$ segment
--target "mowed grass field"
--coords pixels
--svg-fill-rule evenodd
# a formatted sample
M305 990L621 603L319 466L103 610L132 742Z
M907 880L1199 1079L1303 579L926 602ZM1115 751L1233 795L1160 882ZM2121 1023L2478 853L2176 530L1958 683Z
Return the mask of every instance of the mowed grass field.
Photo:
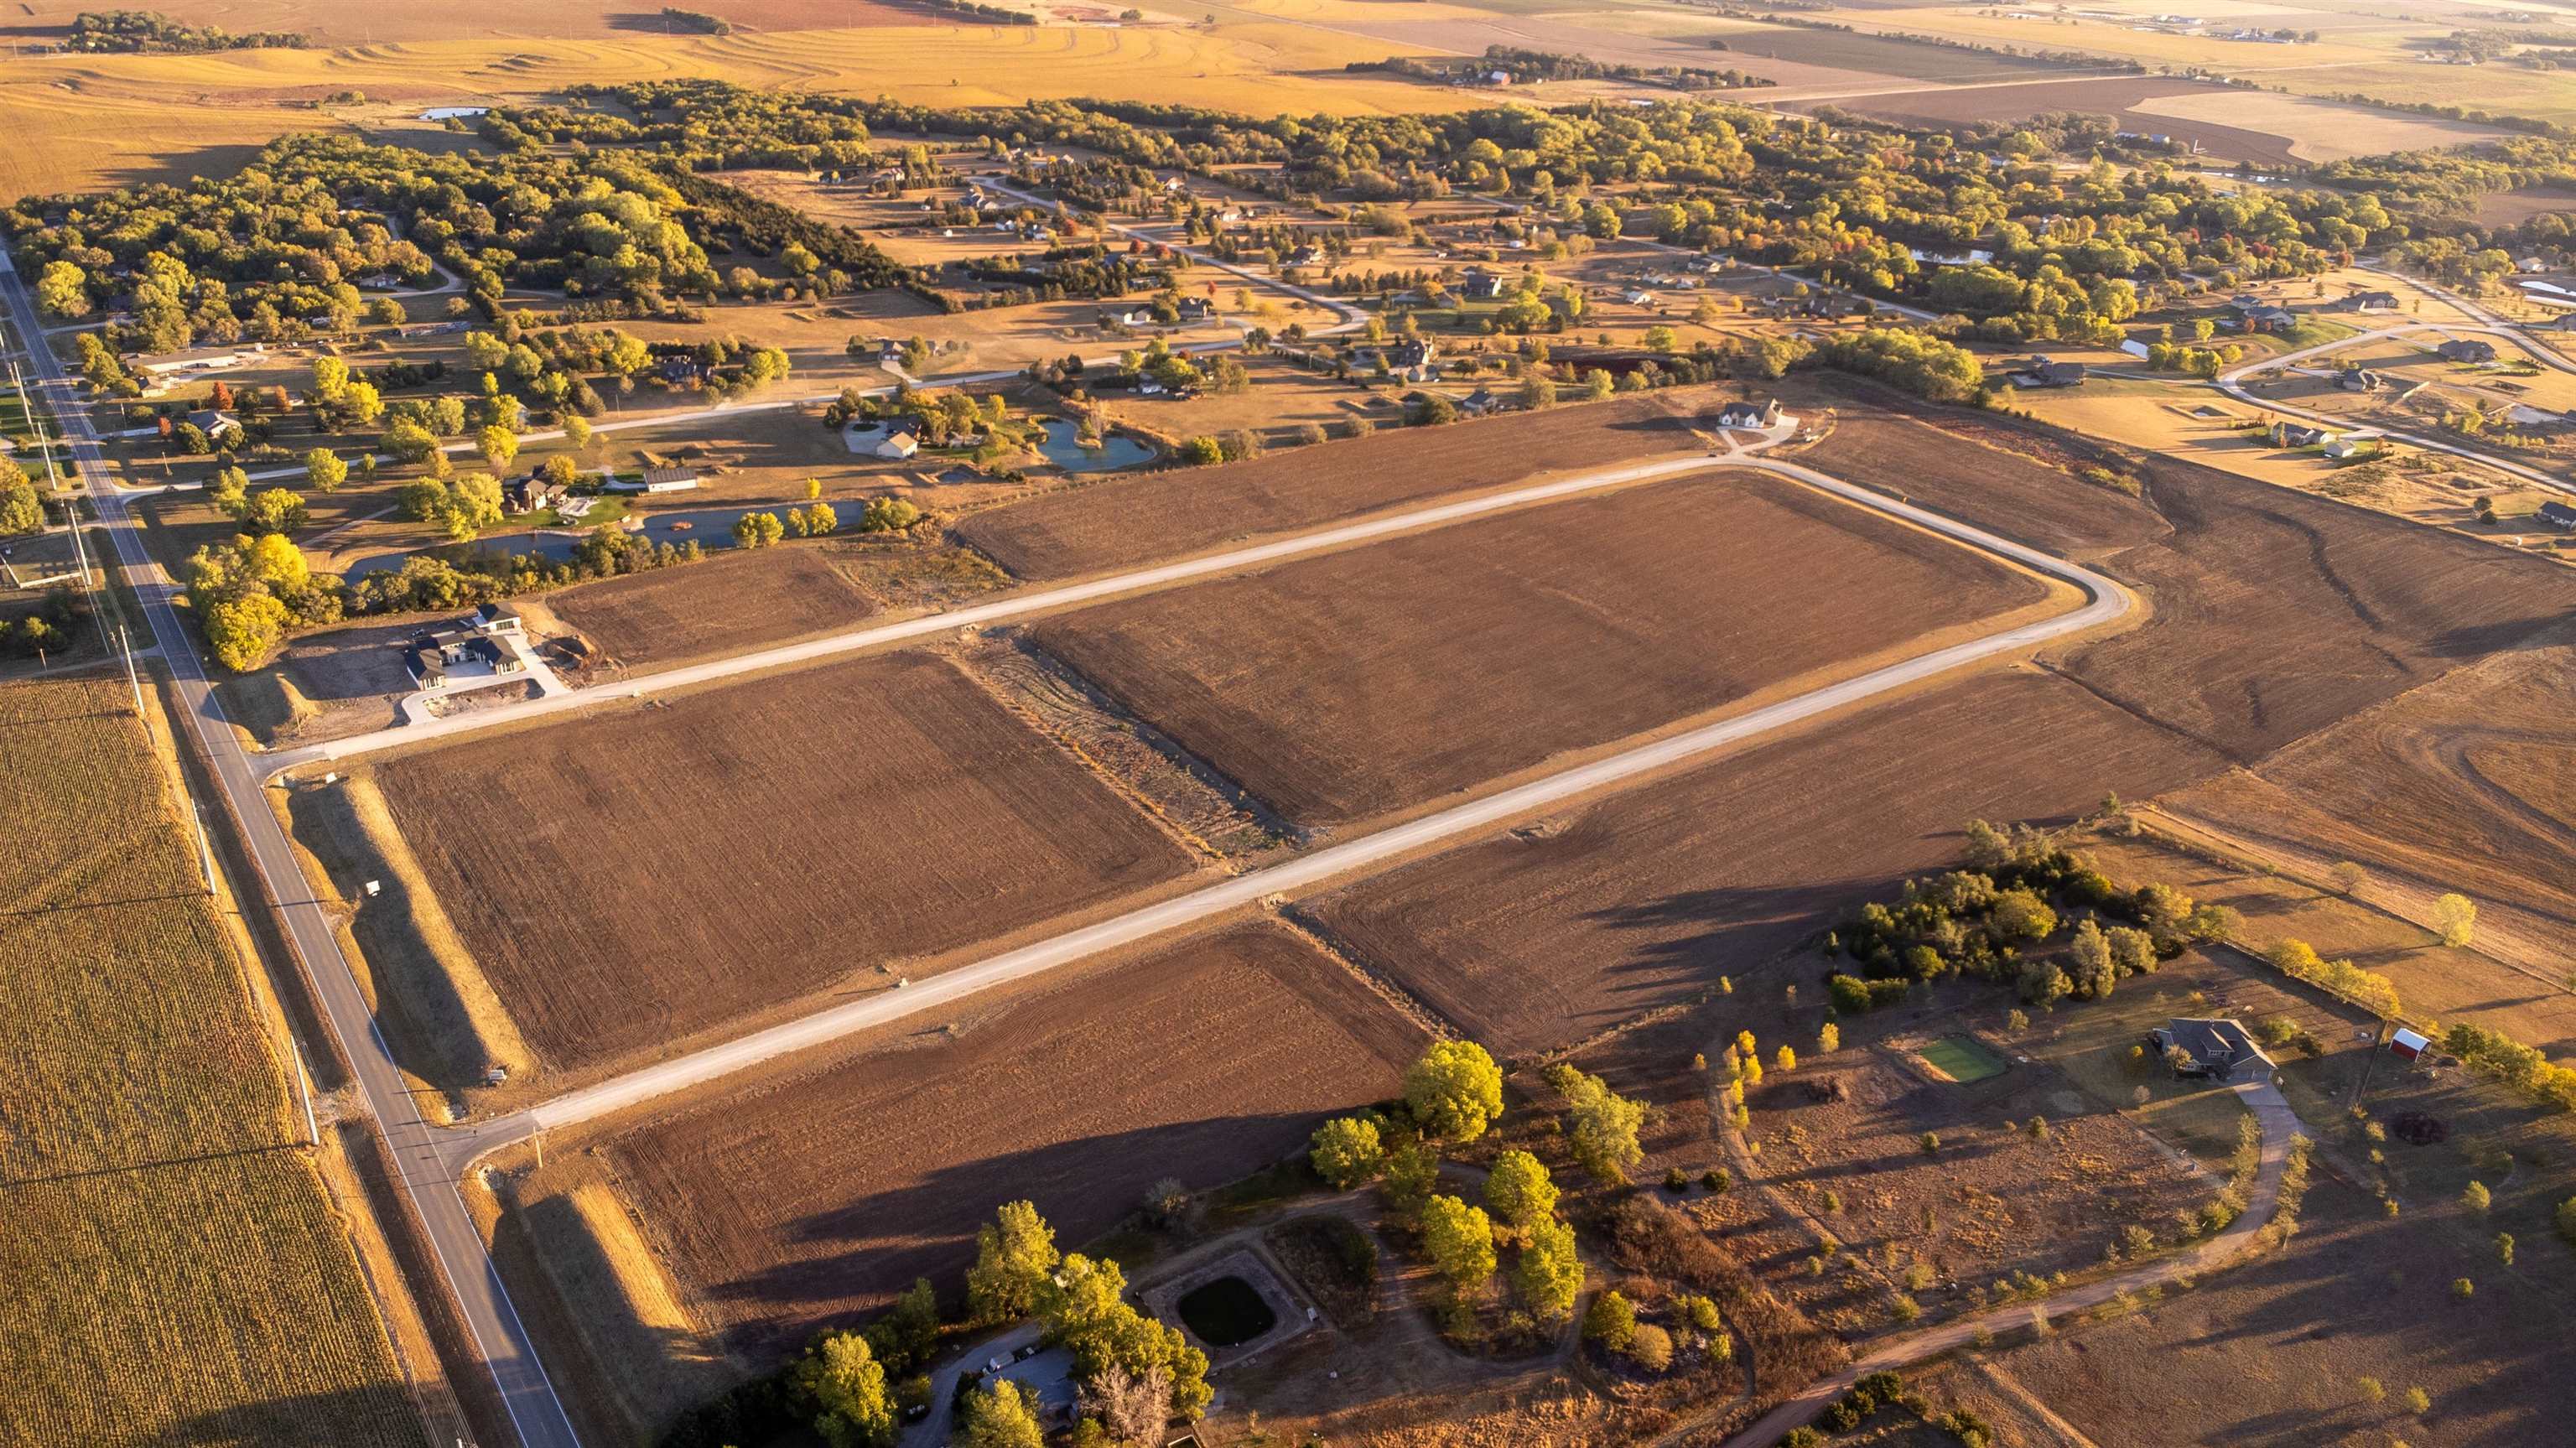
M1698 446L1689 422L1724 399L1712 389L1678 389L1538 412L1515 413L1442 427L1385 431L1215 468L1178 469L1098 482L971 515L954 530L957 536L1024 580L1058 578L1206 551L1235 539L1307 527L1441 495L1496 487L1547 472L1601 468Z
M1940 537L1760 473L1714 471L1402 537L1195 588L1167 591L1042 621L1036 640L1147 721L1302 825L1329 826L1416 804L1742 699L1795 678L1844 672L1917 639L2047 601L2044 583Z
M852 659L770 679L401 756L374 771L394 822L497 1001L542 1066L569 1071L676 1048L693 1034L830 986L883 989L927 958L1174 879L1194 864L1184 849L1061 750L1020 723L946 662L918 653Z
M1147 1185L1169 1175L1198 1190L1226 1183L1294 1151L1324 1115L1390 1097L1425 1038L1338 964L1280 926L1255 923L1223 929L1025 988L947 1031L923 1021L898 1041L811 1074L717 1097L610 1139L599 1150L705 1326L754 1356L787 1349L819 1323L880 1305L923 1274L952 1294L973 1252L973 1231L1003 1200L1032 1199L1068 1247L1099 1235L1135 1209Z
M0 1020L11 1042L0 1063L0 1319L0 1443L207 1443L424 1445L425 1439L343 1228L297 1143L303 1133L230 936L203 889L192 844L122 679L0 684L0 935Z
M2062 820L2092 807L2107 790L2131 797L2178 786L2224 768L2216 754L2123 712L2066 680L2019 669L1973 675L1749 747L1655 786L1626 791L1320 896L1308 908L1365 965L1386 974L1474 1038L1516 1055L1555 1049L1715 988L1719 975L1742 974L1900 878L1954 861L1967 818Z

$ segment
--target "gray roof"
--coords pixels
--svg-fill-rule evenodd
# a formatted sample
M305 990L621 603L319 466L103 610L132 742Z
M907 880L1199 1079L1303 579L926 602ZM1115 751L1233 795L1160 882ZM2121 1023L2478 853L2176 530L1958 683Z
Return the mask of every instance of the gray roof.
M2257 1061L2268 1071L2274 1063L2238 1022L2228 1018L2170 1018L2166 1034L2171 1043L2181 1048L2205 1069L2229 1075L2246 1062Z

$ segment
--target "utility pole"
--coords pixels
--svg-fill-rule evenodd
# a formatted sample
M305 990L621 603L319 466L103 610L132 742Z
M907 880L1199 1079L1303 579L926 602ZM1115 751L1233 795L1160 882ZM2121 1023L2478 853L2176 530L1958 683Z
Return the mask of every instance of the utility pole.
M145 707L139 683L139 675L136 670L127 629L121 622L117 630L118 638L133 695L136 717L141 720L145 715Z
M192 817L195 825L200 854L201 869L206 883L206 893L211 896L216 893L216 889L209 837L203 823L203 805L194 803Z
M290 1031L290 1048L293 1053L296 1069L299 1095L301 1099L308 1130L308 1146L318 1149L318 1123L312 1101L309 1078L299 1044L295 1042Z

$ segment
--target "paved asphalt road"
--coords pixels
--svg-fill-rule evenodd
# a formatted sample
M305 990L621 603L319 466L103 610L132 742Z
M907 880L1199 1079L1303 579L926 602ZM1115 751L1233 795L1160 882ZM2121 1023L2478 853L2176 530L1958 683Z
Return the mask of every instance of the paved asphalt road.
M2044 1303L2050 1319L2056 1319L2100 1305L2122 1291L2135 1292L2213 1271L2245 1253L2275 1210L2290 1144L2302 1125L2277 1088L2267 1081L2233 1088L2261 1127L2261 1162L2245 1211L2228 1227L2205 1242L2154 1261L2135 1270L2053 1294ZM2030 1326L2030 1305L1999 1308L1893 1339L1852 1362L1839 1373L1810 1385L1725 1443L1721 1448L1772 1448L1792 1430L1813 1420L1862 1377L1876 1371L1900 1368L1970 1344L1981 1330L2001 1335ZM1659 1448L1684 1436L1695 1424L1686 1424L1651 1446Z
M2077 586L2088 601L2063 614L1928 653L1775 704L1620 753L1225 881L907 986L894 988L556 1097L524 1110L450 1133L442 1139L450 1169L459 1172L480 1155L529 1135L591 1119L710 1082L771 1059L948 1005L991 988L1190 926L1220 914L1378 865L1697 758L1825 712L1859 703L1971 663L2111 622L2135 607L2127 591L2105 576L1979 529L1791 463L1734 454L1658 466L1658 470L1746 468L1774 473L2010 559Z
M368 1108L380 1124L437 1256L522 1440L530 1448L578 1448L578 1442L493 1267L436 1143L442 1129L428 1124L373 1025L371 1012L339 950L333 922L310 895L286 837L264 798L259 774L225 721L191 641L172 608L173 584L145 548L106 473L87 411L41 336L38 315L17 272L0 267L0 292L43 390L50 394L70 442L74 462L174 679L181 720L208 759L254 861L283 907L284 922L332 1027L347 1052Z

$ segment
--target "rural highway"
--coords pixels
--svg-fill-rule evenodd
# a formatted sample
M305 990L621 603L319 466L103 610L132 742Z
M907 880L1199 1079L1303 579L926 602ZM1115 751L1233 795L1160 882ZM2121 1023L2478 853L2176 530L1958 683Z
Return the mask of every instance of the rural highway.
M1721 1448L1774 1448L1789 1432L1812 1421L1862 1377L1876 1371L1897 1369L1970 1345L1982 1331L2000 1336L2031 1326L2033 1306L2042 1306L2052 1320L2098 1306L2118 1295L2163 1286L2225 1266L2250 1250L2276 1209L2291 1143L2302 1124L2276 1086L2267 1081L2232 1088L2261 1128L2259 1168L2244 1210L2229 1226L2207 1240L2127 1272L2053 1294L2041 1304L2016 1304L1961 1318L1888 1341L1831 1376L1811 1384L1723 1444ZM1648 1447L1668 1448L1700 1425L1695 1422L1682 1424Z
M172 607L174 585L148 552L106 472L98 439L84 406L43 336L40 318L20 278L0 249L0 303L23 343L34 380L52 401L85 491L112 541L125 578L141 605L179 701L178 714L228 800L245 846L275 900L311 987L353 1066L355 1080L397 1163L400 1189L411 1199L478 1350L487 1363L515 1428L526 1448L578 1448L578 1442L437 1147L439 1130L424 1120L408 1084L373 1026L372 1012L339 949L334 922L312 897L290 845L265 799L259 775L225 720L189 635Z
M1930 652L1734 717L1640 746L965 966L913 985L891 989L559 1096L535 1106L446 1134L441 1141L448 1170L459 1173L485 1153L539 1132L594 1119L859 1032L952 1004L987 990L1188 927L1265 899L1318 885L1504 824L1956 669L2120 619L2134 607L2133 597L2112 579L2073 563L1797 464L1737 453L1654 466L1655 470L1751 469L1784 477L2075 585L2087 601L2066 613ZM1412 525L1407 515L1369 527L1385 530ZM1574 490L1586 479L1546 486ZM1271 547L1292 550L1302 539Z

